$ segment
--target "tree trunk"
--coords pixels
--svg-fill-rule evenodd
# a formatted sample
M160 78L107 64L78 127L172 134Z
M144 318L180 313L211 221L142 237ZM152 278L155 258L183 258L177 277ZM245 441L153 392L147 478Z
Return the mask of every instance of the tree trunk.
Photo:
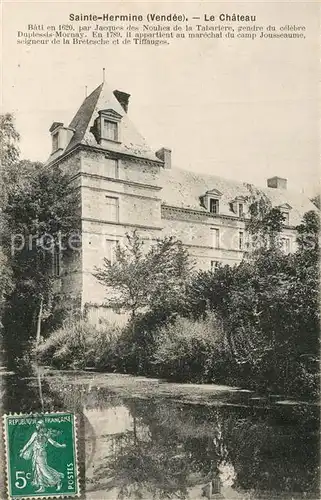
M37 367L37 379L38 383L39 397L41 405L42 411L43 413L44 411L44 403L43 399L42 386L41 375L39 367Z
M36 341L36 348L37 348L40 342L41 329L41 325L43 308L43 296L41 296L41 300L40 303L38 316L37 321Z

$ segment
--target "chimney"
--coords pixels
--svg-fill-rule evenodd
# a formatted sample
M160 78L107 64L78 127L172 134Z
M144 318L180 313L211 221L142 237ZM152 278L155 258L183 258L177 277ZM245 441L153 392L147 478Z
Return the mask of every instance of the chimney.
M155 153L157 157L158 158L162 161L164 162L164 168L167 169L171 169L171 149L167 148L162 148Z
M268 179L267 180L267 186L271 188L279 189L283 189L286 190L287 188L287 179L276 176L273 177Z
M126 113L128 112L128 109L130 94L117 90L115 90L113 91L114 95Z

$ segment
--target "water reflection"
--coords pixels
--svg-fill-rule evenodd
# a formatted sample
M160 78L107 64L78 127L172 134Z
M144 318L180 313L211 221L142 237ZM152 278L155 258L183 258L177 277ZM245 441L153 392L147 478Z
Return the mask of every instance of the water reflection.
M196 499L217 498L242 499L266 499L319 498L319 477L318 473L319 453L319 410L312 406L275 406L268 408L255 405L225 405L206 406L198 404L183 404L162 398L146 399L123 397L93 382L74 385L68 375L56 373L53 377L33 372L31 377L13 378L5 397L6 411L27 411L72 409L84 415L84 430L83 439L86 450L86 487L88 499L159 499L163 498Z

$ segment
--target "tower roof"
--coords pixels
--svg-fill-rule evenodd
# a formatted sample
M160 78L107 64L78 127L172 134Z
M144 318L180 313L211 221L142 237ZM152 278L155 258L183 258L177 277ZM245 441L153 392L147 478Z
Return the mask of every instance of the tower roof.
M82 144L95 147L94 146L108 150L159 162L159 160L146 142L144 138L136 129L123 107L115 96L113 92L104 81L84 100L77 112L69 124L69 128L74 129L74 134L64 152L66 153L78 145ZM106 145L99 145L96 140L94 135L91 130L95 120L98 116L100 110L111 110L121 116L121 142L111 142ZM123 95L129 95L122 92L117 92Z

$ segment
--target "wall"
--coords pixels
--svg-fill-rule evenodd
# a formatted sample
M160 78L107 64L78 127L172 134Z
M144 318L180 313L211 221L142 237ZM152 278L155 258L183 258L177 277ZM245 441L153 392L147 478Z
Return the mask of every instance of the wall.
M80 308L81 304L81 299L83 284L82 261L82 252L81 248L76 250L72 240L68 246L72 248L67 251L62 251L61 260L61 271L59 279L57 279L56 289L60 291L60 296L65 308L72 310L76 310ZM53 164L48 167L53 169L59 167L65 174L69 174L73 179L72 182L78 194L79 200L79 221L75 229L81 229L81 199L80 178L76 176L80 173L81 163L81 156L79 150L78 152L74 152Z
M83 151L81 159L82 218L99 220L106 223L115 222L115 220L108 218L106 208L106 197L113 197L118 199L119 208L118 223L136 226L159 227L161 223L160 206L161 201L159 195L160 189L156 183L157 175L159 168L158 166L140 164L136 162L118 160L118 178L111 178L106 176L107 168L105 164L106 160L104 153Z
M89 303L97 305L105 303L108 293L104 287L100 285L94 275L96 269L102 267L104 257L112 260L116 242L124 243L127 234L137 230L142 237L148 242L160 237L162 228L160 190L157 184L157 178L159 167L141 162L119 159L118 164L118 176L113 178L106 176L111 174L106 165L106 154L86 150L81 152L81 172L80 176L82 208L82 223L83 245L82 260L83 282L82 307ZM95 323L102 318L108 318L114 320L113 315L104 308L98 313L93 307L88 314ZM118 218L113 217L114 211L108 210L109 197L118 199Z
M191 210L178 209L162 206L163 236L174 236L183 242L187 249L196 268L204 270L210 270L212 266L210 261L217 261L223 264L227 264L231 265L240 263L249 244L249 237L245 229L245 220L232 218L215 216L209 214L197 213ZM297 248L296 241L296 233L294 229L286 228L283 232L281 237L290 239L290 252L294 252ZM219 245L217 246L212 229L219 229ZM240 249L240 232L243 232L243 250Z
M163 235L174 236L182 241L187 248L193 261L195 261L195 267L200 269L207 270L211 269L211 261L218 261L223 263L232 265L241 261L244 253L239 248L239 232L242 231L244 236L244 249L246 244L245 226L243 220L235 220L221 217L209 216L210 215L179 209L174 209L163 206L162 213L164 228ZM219 229L219 243L217 248L214 231L212 229Z

